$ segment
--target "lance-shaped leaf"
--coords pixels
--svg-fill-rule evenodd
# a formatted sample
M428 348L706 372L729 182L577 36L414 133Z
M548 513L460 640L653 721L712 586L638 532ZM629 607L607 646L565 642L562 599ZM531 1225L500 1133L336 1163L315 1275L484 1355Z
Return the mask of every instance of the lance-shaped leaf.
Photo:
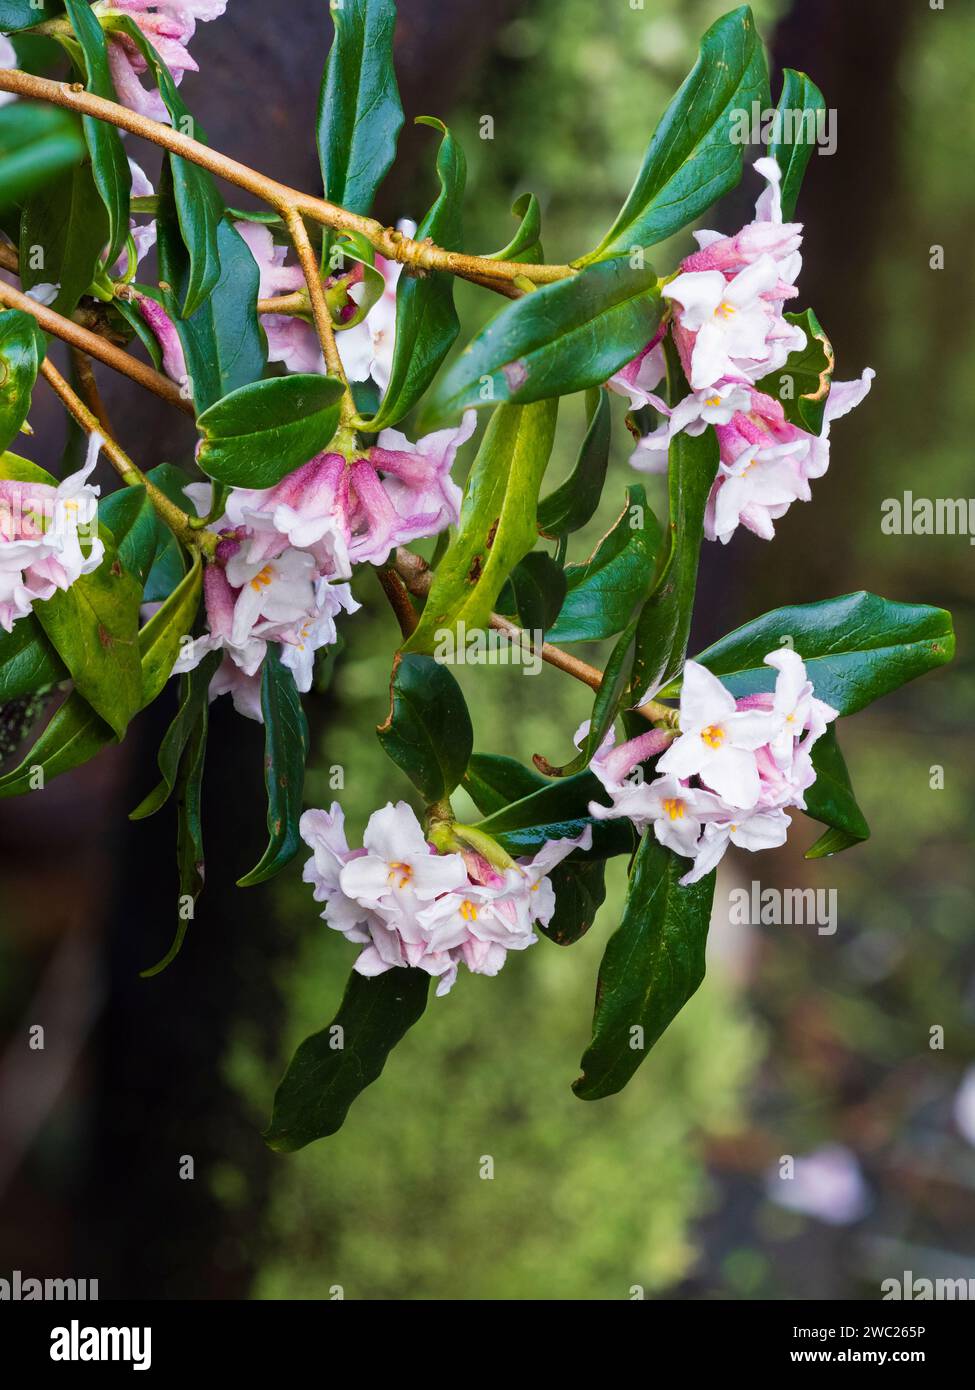
M392 0L348 0L340 6L330 8L336 34L325 66L318 110L318 145L326 198L350 211L367 215L377 190L395 157L397 138L404 121L393 64L393 37L397 11Z
M70 316L93 281L109 236L108 216L94 179L90 160L83 160L35 193L24 206L20 226L20 279L25 292L42 283L58 285L57 296L50 306L59 314Z
M756 389L780 401L787 419L795 425L817 436L822 432L825 408L829 394L834 366L834 356L831 344L814 313L809 309L800 315L785 314L786 321L803 329L807 340L805 348L790 354L783 368L759 380Z
M75 580L67 590L57 591L51 598L34 606L34 614L71 674L76 690L121 738L130 720L142 706L142 676L139 646L139 610L142 594L140 583L123 567L108 533L103 533L107 551L96 570Z
M155 965L140 972L142 978L150 978L164 971L179 954L205 882L205 867L202 825L202 786L208 730L208 706L205 702L198 711L179 765L177 780L177 858L179 893L176 934L168 951Z
M585 772L556 782L551 782L492 813L476 825L476 829L493 837L513 856L532 855L548 840L578 837L588 825L593 831L592 858L604 858L623 853L631 853L635 844L633 828L627 820L596 820L589 814L590 801L608 805L604 788L592 773Z
M648 593L655 571L655 559L661 540L659 524L648 506L644 486L637 484L628 488L626 502L620 516L584 563L566 566L567 593L558 620L548 636L553 643L598 640L616 635L626 626L636 607Z
M769 155L777 159L782 173L781 191L783 220L789 222L794 215L800 189L826 110L825 100L821 91L806 74L787 68L783 72L783 85L777 108L777 124L772 131L774 137L769 146Z
M628 697L630 704L651 696L680 670L685 657L693 609L706 503L718 466L718 445L714 431L709 428L700 436L677 435L670 445L668 478L669 524L653 590L642 609L636 633L635 652Z
M802 656L817 697L847 716L909 681L950 661L956 648L950 613L931 606L897 603L863 591L833 599L772 610L719 640L694 658L716 674L736 697L774 689L776 671L763 663L766 655L786 643ZM666 694L676 693L680 684L675 681Z
M17 310L0 311L0 448L5 450L18 435L28 415L32 394L41 362L46 352L45 338L31 315ZM12 475L5 470L2 475L8 479Z
M222 659L222 652L209 652L196 668L180 677L180 702L178 710L161 743L157 759L162 779L155 789L130 814L131 820L142 820L154 814L166 804L176 785L183 755L204 711L208 708L210 683Z
M222 275L218 230L224 211L224 205L212 175L198 165L174 155L167 155L167 162L180 231L189 259L188 273L183 287L182 317L190 319L211 293ZM182 100L175 82L168 68L136 23L127 15L112 18L112 27L123 32L142 54L155 81L175 129L204 143L207 137Z
M567 592L566 572L551 556L543 552L531 552L514 568L498 599L498 609L501 613L517 619L522 629L530 633L545 633L552 627L559 615Z
M548 787L549 783L542 775L506 755L473 754L461 783L481 813L486 816L502 810L512 803Z
M419 624L404 650L432 652L442 630L454 630L461 621L468 631L486 628L505 579L534 545L536 537L535 516L539 487L552 448L558 403L554 400L524 407L500 406L490 420L468 479L462 506L458 533L439 565Z
M582 1059L582 1074L572 1088L582 1100L595 1100L621 1091L651 1049L699 986L705 975L705 949L715 882L714 873L688 888L678 885L690 862L661 847L651 832L644 837L631 870L624 918L607 945L598 976L592 1040Z
M17 101L0 109L0 212L20 203L48 182L69 170L85 153L85 145L77 119L68 112Z
M444 666L424 654L397 655L390 685L390 709L386 721L376 729L386 754L403 770L430 804L450 795L464 775L473 748L473 728L461 689L453 676Z
M659 323L663 306L654 269L649 266L634 268L624 256L596 263L577 274L538 288L501 308L445 373L427 413L429 423L452 417L464 408L504 401L528 403L601 385L647 346Z
M869 828L856 800L845 761L837 740L834 723L817 741L812 750L812 760L816 773L816 782L805 792L806 814L829 828L804 855L808 859L816 859L828 856L866 840L870 834Z
M631 679L635 643L639 620L638 613L626 625L616 642L605 665L601 683L596 693L588 728L576 757L564 766L556 766L538 755L534 756L536 763L551 776L563 777L577 773L588 765L612 727L620 710Z
M568 946L581 939L593 924L606 895L605 872L605 861L586 857L579 858L579 851L555 868L549 876L556 896L555 912L547 925L539 924L539 930L558 945Z
M366 432L375 433L396 423L418 402L431 383L459 332L459 322L453 300L453 276L440 272L430 272L419 278L403 271L397 285L395 334L390 379L377 414L362 424ZM466 158L450 131L437 119L421 117L417 123L429 125L443 133L437 161L440 193L416 232L417 241L428 238L447 250L460 250L462 235L461 207L466 178Z
M63 6L56 0L0 0L0 32L7 34L30 28L43 21L57 16Z
M10 634L0 630L0 705L46 689L67 678L67 670L35 617L31 614L16 621Z
M339 418L339 404L344 388L337 379L308 373L264 380L237 389L204 412L197 422L203 438L197 461L202 470L217 481L236 487L263 489L277 484L284 476L325 450L335 434Z
M764 108L770 103L766 57L750 8L742 6L717 20L704 36L697 62L669 105L656 128L637 178L616 220L597 248L579 262L584 264L613 251L627 251L636 246L653 246L691 223L740 180L746 139L739 124L744 115L750 122L753 102Z
M270 838L267 849L259 864L238 882L239 887L254 886L273 877L294 858L301 846L298 824L301 815L305 768L309 744L309 734L307 722L292 672L281 661L276 644L271 643L262 670L261 703L265 726L265 782L268 800L267 823Z
M502 250L487 254L488 259L535 263L540 262L543 258L540 239L541 229L541 209L537 198L529 191L519 197L512 206L512 215L521 220L519 227L512 239Z
M169 679L185 638L192 633L202 596L203 568L199 552L195 550L191 568L153 617L141 635L142 708L147 706L159 695Z
M370 980L354 972L350 978L339 1011L329 1026L306 1039L297 1049L275 1094L271 1120L263 1137L272 1149L291 1153L340 1129L355 1098L379 1077L393 1048L425 1011L431 977L421 970L396 967Z
M220 278L203 304L188 318L181 317L179 305L190 285L191 266L179 228L168 169L165 164L160 181L160 211L157 219L161 276L173 289L162 296L183 345L194 403L200 414L228 394L263 377L267 363L266 338L256 312L260 274L251 251L226 217L219 220L216 233L220 262Z
M594 387L587 394L586 400L588 424L586 433L576 464L568 478L552 493L539 503L537 515L538 530L544 537L555 538L577 531L589 522L599 506L609 462L611 435L611 413L608 392Z
M121 253L129 234L131 175L120 133L112 124L83 115L82 124L92 163L93 178L109 217L109 245L106 260L110 266ZM106 38L99 20L86 0L64 0L64 6L84 58L89 93L118 102L109 66Z
M136 485L121 488L99 501L99 519L112 533L121 560L126 569L135 576L143 587L143 602L159 602L167 599L187 572L183 554L174 535L159 517L144 486ZM181 490L192 479L171 465L163 464L152 470L148 476L172 500L185 509L191 505ZM180 481L175 487L170 480L173 476Z

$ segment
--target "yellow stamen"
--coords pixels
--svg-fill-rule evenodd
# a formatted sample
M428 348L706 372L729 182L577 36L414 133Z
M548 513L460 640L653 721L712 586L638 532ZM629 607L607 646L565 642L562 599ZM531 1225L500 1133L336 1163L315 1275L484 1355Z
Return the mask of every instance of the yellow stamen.
M685 814L685 803L678 798L669 798L664 800L663 807L669 817L672 821L684 818Z
M250 581L250 585L253 590L257 592L267 587L272 583L274 575L272 566L267 565Z
M715 312L715 317L719 317L725 319L732 317L737 311L736 307L727 301L723 301L718 307Z
M389 865L389 881L392 882L399 875L399 880L398 887L402 889L406 887L411 881L413 876L413 871L410 865L400 862L394 862Z
M701 738L712 749L719 749L724 743L726 736L724 729L719 725L711 725L701 731Z
M478 916L478 910L476 905L469 900L465 900L462 904L459 910L460 914L465 921L472 922L477 920Z

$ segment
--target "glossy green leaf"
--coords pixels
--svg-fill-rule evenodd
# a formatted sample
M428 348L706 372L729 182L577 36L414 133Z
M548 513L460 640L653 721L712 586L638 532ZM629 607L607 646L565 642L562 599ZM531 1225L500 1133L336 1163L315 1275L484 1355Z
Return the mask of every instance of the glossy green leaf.
M706 503L718 466L718 445L714 431L710 428L697 438L679 433L670 445L668 479L669 523L653 589L642 610L636 633L635 653L627 703L651 697L681 669L685 658L694 601Z
M547 840L577 838L588 825L593 833L592 858L603 858L632 851L636 844L633 829L628 820L595 820L589 813L590 801L609 805L603 786L590 771L551 782L494 812L476 824L476 829L493 837L513 856L533 855Z
M67 590L57 592L48 600L35 604L33 612L70 673L77 691L121 738L131 718L142 706L142 680L139 645L139 609L142 595L140 583L123 567L109 539L103 561L94 571L77 579Z
M483 815L487 816L502 810L512 803L548 787L549 783L541 774L506 755L475 754L471 757L462 781L463 787Z
M541 213L540 204L534 194L527 192L519 197L512 206L512 215L521 220L519 228L509 243L502 250L486 254L488 259L534 263L542 261L543 257L540 239L541 229Z
M598 508L609 463L611 436L611 413L608 391L593 387L587 394L588 427L576 464L568 478L552 493L539 503L537 515L538 530L544 537L556 538L579 530L590 521Z
M820 119L819 113L826 111L825 100L821 91L806 74L787 68L783 72L783 85L777 108L780 121L779 137L769 144L769 155L777 159L782 173L781 191L783 220L789 222L794 214L802 181L816 142L817 123Z
M425 1011L431 977L418 969L396 968L371 979L352 973L337 1015L327 1027L306 1039L297 1049L277 1090L271 1120L263 1137L272 1149L291 1153L340 1129L355 1098L379 1077L393 1048Z
M863 591L833 599L774 610L741 627L700 653L695 659L713 671L736 697L774 688L776 671L763 663L766 655L786 643L802 656L817 697L847 716L909 681L952 660L956 647L950 614L938 608L890 601ZM676 681L667 693L674 693L679 687Z
M814 313L808 309L801 315L785 314L786 321L802 328L807 336L806 348L790 354L783 368L758 381L756 389L780 401L787 419L797 426L819 437L823 428L825 407L829 395L834 367L834 355L831 345Z
M212 679L222 660L222 652L209 652L197 667L180 677L180 701L178 711L162 740L157 759L162 780L130 815L130 820L143 820L154 814L166 804L176 785L183 756L192 736L209 704L209 689Z
M197 550L189 571L151 619L141 635L142 708L148 705L159 695L169 679L185 639L192 634L202 595L203 567Z
M453 300L453 276L432 271L422 277L401 273L397 286L395 335L390 378L377 415L363 422L363 429L374 434L400 420L420 399L436 375L459 332L459 322ZM461 205L466 179L466 158L450 131L440 121L422 116L417 122L429 125L443 133L437 160L440 193L416 232L417 241L429 238L446 250L460 250L462 237Z
M384 751L406 774L430 804L449 796L464 775L473 748L473 727L459 684L447 668L426 655L407 654L397 657L390 685L390 709L386 721L376 730Z
M109 123L84 115L82 124L92 164L93 179L108 215L109 231L108 264L112 264L122 252L129 234L131 175L120 132ZM101 24L86 0L64 0L65 9L84 57L89 92L112 101L118 101L109 65L106 39Z
M420 623L405 645L405 650L432 652L442 631L455 630L462 621L468 632L486 628L502 584L521 559L533 548L536 538L535 516L538 492L553 443L558 403L553 400L526 407L501 406L492 415L467 482L457 535L438 566Z
M109 236L108 215L94 180L91 162L85 159L33 194L23 208L20 231L20 273L22 288L26 291L41 283L55 284L60 288L50 308L63 315L70 316L93 281Z
M870 836L869 827L855 798L846 764L839 746L834 723L814 744L811 757L816 773L816 782L805 792L806 814L828 826L827 830L806 853L805 859L820 859L864 841Z
M56 0L0 0L0 32L7 34L32 27L43 21L57 16L62 7Z
M144 586L157 553L159 521L145 488L140 485L120 489L99 501L99 520L111 531L119 557L127 571L139 580L140 585Z
M346 0L341 6L330 8L336 34L325 66L318 111L318 145L326 198L350 211L369 214L376 191L395 158L397 138L404 119L393 66L393 36L397 12L393 0Z
M563 777L577 773L587 766L613 726L622 706L631 677L639 618L638 614L630 620L620 634L604 667L602 681L595 695L588 728L578 753L568 764L560 767L545 762L544 766L549 775Z
M0 799L22 795L47 784L50 780L91 760L102 748L116 740L112 730L78 693L74 692L62 704L21 763L0 779Z
M581 1099L594 1101L622 1090L652 1047L697 989L705 975L705 949L716 875L712 874L690 887L680 887L679 880L689 869L689 861L662 847L651 833L644 837L632 867L623 921L608 943L599 971L592 1039L582 1059L582 1074L572 1088Z
M233 486L260 489L270 487L324 450L334 436L338 423L342 384L334 378L310 374L296 374L285 377L272 378L239 388L207 409L197 420L203 439L197 460L201 469L213 479Z
M27 417L38 372L46 351L45 339L32 315L12 309L0 312L0 447L4 450L16 439Z
M144 602L159 602L167 598L182 580L187 568L184 551L168 527L157 518L157 543L156 554L144 587ZM193 480L186 473L172 465L164 463L149 471L148 479L168 497L185 510L194 510L185 493L185 486Z
M179 315L184 318L191 318L214 290L221 276L221 259L218 231L224 212L224 204L212 175L200 166L173 155L166 156L181 237L188 253L188 269L182 289L183 300ZM147 63L175 129L206 144L206 136L184 103L169 69L133 19L124 15L111 18L112 27L122 32L137 46Z
M450 418L466 407L506 401L523 404L599 386L647 346L660 321L662 302L653 267L633 268L625 256L607 260L506 303L444 374L427 414L430 423Z
M309 745L308 726L292 672L282 662L275 644L269 644L262 671L261 703L265 726L265 782L268 800L267 823L270 838L267 850L258 865L238 882L239 887L254 886L273 877L293 859L301 847L298 825L301 813L305 768Z
M191 269L177 218L170 177L165 165L160 181L160 212L157 220L161 276L173 289L163 297L183 345L197 413L202 413L226 395L263 377L267 362L267 344L256 313L260 273L249 248L227 219L219 220L216 233L221 269L220 277L206 301L188 318L182 318L179 305L190 289Z
M635 607L648 593L654 577L655 559L661 540L659 524L648 506L643 485L628 486L626 502L619 518L584 563L566 566L567 595L557 622L549 634L549 640L556 644L604 639L619 634L633 615Z
M14 207L50 181L64 174L85 155L85 144L77 119L68 112L19 101L0 108L0 210Z
M564 570L551 556L543 552L531 552L514 568L498 599L498 611L516 619L522 629L532 633L549 631L559 616L567 591L567 582Z
M153 966L139 973L142 978L151 978L166 969L180 952L190 923L195 915L195 907L204 886L205 866L201 815L202 787L208 729L208 705L205 701L198 710L181 759L177 779L177 859L179 890L177 929L172 944L164 957Z
M68 673L35 616L31 614L16 621L10 633L0 630L0 705L27 695L37 693L67 678Z
M577 853L556 867L549 876L556 896L555 912L548 925L539 925L539 930L558 945L568 946L581 939L593 924L606 895L605 872L605 860L577 859Z
M740 180L746 146L735 127L734 112L745 112L750 120L753 101L763 109L770 105L766 56L750 9L744 5L716 20L702 40L699 58L658 123L635 183L614 223L595 250L579 262L585 264L605 254L658 243L694 221Z

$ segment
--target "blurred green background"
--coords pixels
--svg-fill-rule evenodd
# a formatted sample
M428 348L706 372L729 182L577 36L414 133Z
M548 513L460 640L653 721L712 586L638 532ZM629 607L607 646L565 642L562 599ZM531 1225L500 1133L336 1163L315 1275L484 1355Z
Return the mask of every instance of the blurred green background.
M802 292L834 340L841 379L875 366L876 388L857 414L835 427L831 473L814 488L814 506L794 506L770 546L740 534L728 548L705 547L696 646L769 608L861 589L952 608L960 634L957 663L843 725L841 737L873 839L841 857L811 865L800 856L818 832L800 816L787 849L760 859L728 856L719 881L707 981L621 1096L585 1106L568 1089L587 1039L595 977L604 943L619 917L625 865L613 863L608 899L588 937L568 950L543 940L492 980L463 974L451 994L431 1005L336 1137L290 1157L255 1155L275 1082L297 1042L333 1016L355 951L322 924L297 866L274 889L273 915L284 946L258 984L282 1021L269 1045L266 1018L240 1008L205 1066L217 1072L248 1123L213 1138L214 1161L199 1173L216 1238L206 1259L245 1273L235 1287L255 1298L346 1298L533 1299L878 1297L880 1281L910 1268L918 1275L975 1277L975 1118L955 1102L975 1052L975 947L972 927L971 550L966 537L889 537L880 533L881 501L893 496L967 497L973 489L969 400L975 363L969 242L975 202L968 149L975 71L975 18L968 7L858 1L856 19L832 0L760 0L754 11L777 62L808 69L838 111L838 154L813 160L798 215L808 224ZM728 6L720 0L535 1L508 7L461 102L441 114L463 142L471 165L466 234L471 250L502 246L510 234L509 204L526 188L542 199L547 258L564 261L594 244L623 200L659 112L693 61L700 33ZM307 794L310 806L342 800L353 844L372 809L411 790L383 756L372 730L385 714L389 659L398 632L369 576L357 585L365 610L344 625L345 648L327 673ZM547 668L536 680L500 666L458 670L482 751L565 760L574 728L589 712L586 690ZM839 931L728 925L727 891L760 876L762 884L838 889ZM846 1175L838 1190L812 1172L800 1212L784 1209L770 1171L783 1155L804 1157L838 1146ZM599 515L569 551L579 560L619 512L631 473L623 403L616 402L614 462ZM581 400L564 402L550 481L567 474L583 430ZM707 223L727 231L744 222L760 182L747 173L742 188ZM429 161L385 215L421 215L432 194ZM478 289L459 287L465 340L493 307ZM665 271L690 247L686 236L656 256ZM236 971L264 969L233 944ZM174 1271L162 1291L197 1289ZM929 268L933 244L945 247L946 269ZM494 139L479 139L482 116L494 116ZM931 789L931 766L945 768L944 789ZM944 1028L944 1049L929 1047L929 1029ZM174 971L195 969L190 947ZM39 1151L56 1148L49 1122Z

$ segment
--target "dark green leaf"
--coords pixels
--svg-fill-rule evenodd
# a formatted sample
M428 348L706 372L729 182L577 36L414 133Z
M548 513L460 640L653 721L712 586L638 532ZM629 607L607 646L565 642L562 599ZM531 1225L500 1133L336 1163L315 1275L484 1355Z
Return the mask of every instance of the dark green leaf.
M555 538L577 531L589 522L598 508L609 463L611 436L611 414L608 392L594 387L587 394L588 429L572 474L552 493L538 504L537 521L539 533L547 537Z
M92 163L93 178L109 217L109 243L107 263L112 264L122 252L129 234L131 175L121 135L115 126L85 115L82 124ZM101 25L86 0L64 0L65 9L84 56L88 92L112 101L118 100L109 65L106 39Z
M533 193L525 192L514 202L512 209L512 215L520 219L520 226L511 241L502 250L487 254L488 259L535 263L540 262L543 258L540 240L541 226L541 212L539 202Z
M549 876L556 896L556 906L554 914L548 925L539 927L545 936L562 946L571 945L582 938L593 924L606 895L605 874L605 860L578 859L573 855L554 869Z
M56 777L89 761L104 747L115 740L113 731L78 693L74 691L59 708L23 761L0 779L0 799L26 794Z
M452 417L465 407L506 401L528 403L600 385L647 346L659 323L662 305L655 271L649 266L634 270L625 256L607 260L506 303L443 376L426 416L428 423Z
M803 178L816 142L818 113L826 111L825 100L821 91L806 74L787 68L783 72L783 85L777 109L781 120L780 138L769 145L769 155L777 159L782 173L781 191L783 221L790 221L794 214Z
M668 482L669 524L666 533L666 549L658 562L658 572L652 593L643 608L636 634L635 655L629 691L629 704L650 697L681 669L685 657L694 601L706 503L718 466L718 445L714 431L709 428L698 438L679 433L670 445Z
M558 403L554 400L526 407L503 405L492 415L467 482L457 535L438 566L420 623L404 649L431 652L439 640L438 634L464 624L468 632L487 628L496 599L507 576L533 547L536 539L535 515L539 488L552 446Z
M60 13L61 5L55 0L0 0L0 32L7 34L30 28L44 20L56 17Z
M593 1038L582 1059L582 1074L572 1088L581 1099L595 1100L621 1091L647 1054L699 986L705 975L705 949L716 875L712 874L692 886L681 888L678 881L689 869L689 861L660 846L652 834L645 836L632 867L623 922L608 943L599 971L593 1026Z
M153 616L140 635L142 686L142 708L152 702L162 690L169 679L185 638L192 633L202 594L202 563L196 550L190 570Z
M774 688L776 671L763 663L766 655L786 642L802 656L817 697L847 716L909 681L953 659L955 640L950 614L938 608L893 602L862 591L827 601L776 609L732 632L694 658L718 675L736 697ZM678 689L676 681L668 693Z
M0 448L5 450L18 435L27 417L38 372L46 351L45 339L32 316L18 310L0 311Z
M176 785L183 754L209 703L209 689L212 678L222 661L221 652L209 652L197 668L180 677L180 703L178 712L163 738L158 755L158 765L163 779L129 816L133 820L142 820L154 814L165 805Z
M734 113L743 112L751 119L752 103L757 101L762 110L770 104L766 56L749 8L743 5L717 20L703 37L698 60L658 123L632 190L612 227L595 250L579 262L586 263L609 252L656 244L691 223L740 180L746 145L735 128Z
M548 554L541 552L532 552L523 559L512 572L498 600L499 612L516 618L523 629L531 633L548 631L559 616L567 591L566 575L561 566Z
M333 438L338 424L342 384L334 378L310 374L296 374L285 377L272 378L238 388L205 411L197 422L204 439L197 460L202 470L215 480L237 487L261 489L273 486L287 474L322 452Z
M579 753L566 765L558 768L546 762L545 766L550 775L564 777L578 772L588 765L612 727L620 711L632 672L634 647L639 620L638 614L626 625L616 642L605 665L602 681L595 695L592 714Z
M627 488L627 500L619 518L584 563L566 566L567 595L557 622L548 637L555 644L603 639L619 633L631 618L637 605L648 592L654 576L655 557L661 542L660 528L647 503L644 487L638 484Z
M476 825L476 829L492 836L512 855L531 855L548 840L576 838L590 825L593 832L592 858L603 858L622 853L631 853L634 847L634 834L631 824L625 820L594 820L589 813L590 801L607 804L605 789L592 773L584 772L543 786L486 817Z
M381 744L389 757L403 770L430 804L451 794L463 776L473 747L473 730L462 692L452 674L442 665L425 655L407 654L396 658L390 688L390 710L386 720L377 730Z
M808 342L803 350L790 354L784 366L778 371L760 380L755 389L780 401L787 419L795 425L817 436L822 433L825 408L830 391L834 362L832 347L814 313L809 309L800 315L785 314L786 321L803 328Z
M157 519L157 548L155 557L144 587L144 602L158 602L166 599L181 581L186 571L186 562L182 548L168 527ZM148 479L183 509L192 511L192 507L185 495L184 489L191 479L186 473L170 464L160 464L148 473Z
M806 853L805 858L816 859L828 856L866 840L870 834L869 827L856 801L846 764L837 740L834 723L817 742L812 749L812 760L818 779L805 793L807 815L829 827Z
M397 12L393 0L346 0L343 5L331 9L336 34L325 67L318 111L318 144L326 198L355 213L369 214L376 191L395 158L397 137L404 121L393 65L393 36Z
M461 783L482 814L486 816L502 810L512 803L548 787L548 780L533 769L527 768L514 759L505 755L473 754Z
M0 705L29 694L37 693L67 678L68 673L35 617L31 614L16 621L10 634L0 630Z
M338 1013L330 1026L306 1039L298 1048L276 1092L272 1116L264 1137L270 1148L283 1152L293 1152L315 1140L333 1134L342 1126L353 1100L381 1074L390 1052L422 1014L426 1005L431 977L418 969L394 968L371 980L353 972Z
M418 402L435 376L459 332L459 323L453 301L453 276L433 271L420 278L403 272L397 284L396 325L390 379L377 415L363 422L363 429L373 434L396 423ZM417 241L429 238L445 249L459 251L462 237L461 205L466 179L466 157L452 135L440 121L424 117L417 120L443 132L437 159L440 193L416 232Z
M108 215L94 180L90 160L84 160L33 194L24 206L20 231L20 279L25 292L40 283L59 285L57 297L51 304L52 310L69 317L93 281L109 235Z
M85 153L84 141L76 118L68 112L19 101L0 108L0 211L19 204L37 190L72 167Z
M305 767L309 744L308 727L292 672L282 663L276 645L271 643L263 664L261 701L265 727L265 779L268 801L267 823L270 838L268 847L259 864L237 883L241 887L254 886L273 877L294 858L301 846L298 824L301 814Z
M99 520L110 529L120 559L125 568L144 585L156 557L160 524L145 488L141 485L121 488L99 502Z

